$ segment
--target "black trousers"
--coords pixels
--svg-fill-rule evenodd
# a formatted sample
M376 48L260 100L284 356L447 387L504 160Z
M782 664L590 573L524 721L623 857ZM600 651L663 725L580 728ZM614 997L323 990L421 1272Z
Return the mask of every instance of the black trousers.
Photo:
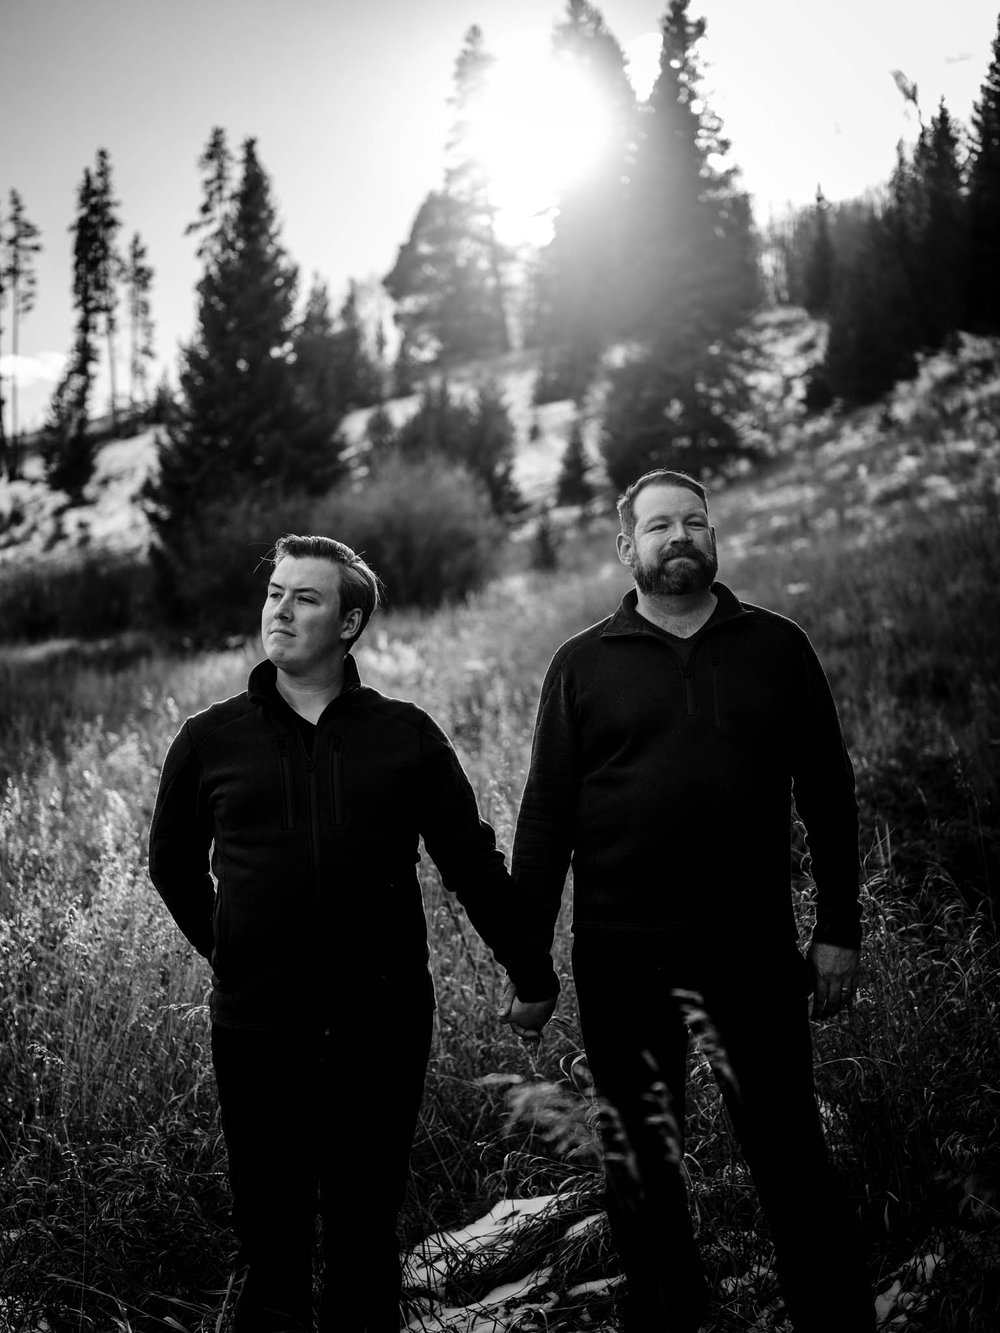
M299 1333L313 1328L313 1258L317 1214L323 1218L324 1289L318 1312L321 1333L397 1333L401 1325L399 1306L401 1274L396 1224L407 1181L409 1154L420 1106L431 1037L434 996L428 975L407 988L379 987L378 980L344 990L345 1019L331 1029L265 1031L212 1026L212 1048L229 1169L234 1224L247 1272L235 1315L236 1333Z
M675 989L700 993L736 1082L718 1079L724 1100L771 1230L783 1298L796 1333L870 1333L874 1328L874 1301L861 1256L856 1223L828 1157L815 1096L805 962L790 943L785 950L733 949L728 957L710 954L689 942L669 944L635 932L580 932L574 940L573 961L583 1039L597 1091L610 1110L602 1116L609 1223L626 1279L626 1333L694 1333L706 1314L709 1296L675 1148L683 1146L684 1102L689 1031ZM676 1122L677 1135L662 1110L666 1101Z

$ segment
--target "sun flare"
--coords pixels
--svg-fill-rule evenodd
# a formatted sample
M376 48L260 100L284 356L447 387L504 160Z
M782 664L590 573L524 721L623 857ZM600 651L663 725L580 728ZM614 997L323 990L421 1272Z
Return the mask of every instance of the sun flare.
M541 243L551 229L551 211L560 192L583 178L599 159L611 132L610 115L596 87L581 69L547 51L539 51L511 60L498 59L470 114L465 148L485 168L491 200L497 211L497 227L505 241Z

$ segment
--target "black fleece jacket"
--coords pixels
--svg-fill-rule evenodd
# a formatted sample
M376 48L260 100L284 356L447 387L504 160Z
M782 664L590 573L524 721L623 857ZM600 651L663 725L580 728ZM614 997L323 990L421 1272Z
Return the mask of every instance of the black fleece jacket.
M858 827L853 771L826 676L803 629L781 615L738 601L729 589L716 583L717 611L684 654L637 612L635 591L626 595L615 614L560 646L543 682L532 752L514 840L511 874L530 907L529 933L540 948L550 940L568 868L572 862L574 929L661 930L727 945L784 946L796 933L790 888L792 799L806 829L816 894L815 940L850 946L860 942Z
M325 1026L346 992L362 992L388 974L424 971L428 958L426 923L416 871L419 839L499 962L508 969L522 1000L542 999L559 988L547 951L523 943L510 880L492 829L479 815L475 794L446 735L425 711L361 685L353 657L346 657L344 691L328 705L318 723L311 755L295 715L277 692L273 664L262 661L250 674L247 690L188 719L172 743L163 766L149 837L149 875L181 930L213 966L212 1019L225 1025L268 1028Z

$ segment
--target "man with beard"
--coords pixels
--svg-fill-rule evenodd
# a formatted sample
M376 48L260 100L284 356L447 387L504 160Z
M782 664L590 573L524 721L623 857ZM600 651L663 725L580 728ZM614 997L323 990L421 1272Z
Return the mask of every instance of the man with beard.
M525 937L537 950L549 947L569 865L573 870L573 964L583 1040L601 1104L609 1221L626 1280L626 1333L695 1333L707 1313L708 1293L681 1172L688 1023L696 1009L706 1015L722 1054L715 1062L720 1088L772 1234L782 1293L796 1333L863 1333L874 1328L873 1302L850 1209L827 1157L814 1090L807 995L812 992L813 1018L831 1018L849 1004L856 983L860 940L858 825L853 773L828 682L806 634L790 620L739 600L718 581L716 543L703 487L684 474L659 469L637 479L619 500L618 554L636 583L612 616L561 645L545 677L513 851L512 872L530 914ZM815 887L815 923L806 958L799 951L790 885L791 796L805 826Z

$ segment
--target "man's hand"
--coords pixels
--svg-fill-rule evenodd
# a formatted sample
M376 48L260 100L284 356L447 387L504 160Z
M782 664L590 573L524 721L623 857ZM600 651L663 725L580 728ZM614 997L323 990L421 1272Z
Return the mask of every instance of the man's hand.
M813 942L806 956L813 969L813 996L812 1019L832 1018L852 1002L856 985L860 956L859 949L818 942Z
M523 1002L517 998L513 981L507 981L497 1019L502 1023L508 1023L516 1034L526 1043L540 1043L543 1028L555 1010L558 997L534 1002Z

